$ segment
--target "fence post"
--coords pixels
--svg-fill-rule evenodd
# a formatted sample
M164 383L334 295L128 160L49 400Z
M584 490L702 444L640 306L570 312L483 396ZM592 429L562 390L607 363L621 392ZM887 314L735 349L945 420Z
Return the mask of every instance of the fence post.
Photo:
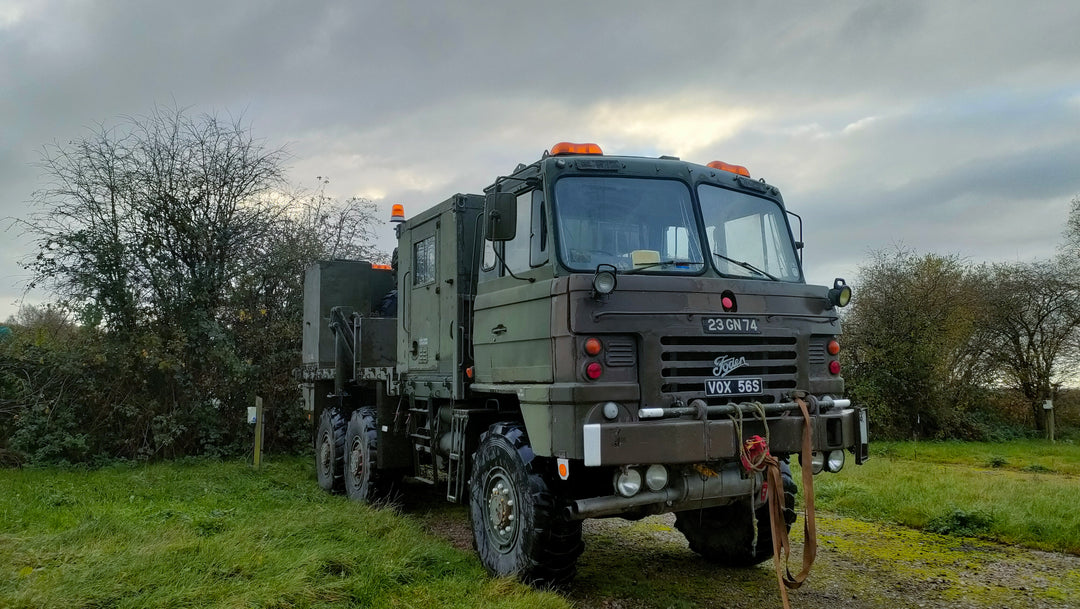
M1049 443L1055 443L1055 420L1053 406L1053 399L1048 399L1043 402L1043 407L1045 411L1045 416L1047 428Z
M255 431L253 464L257 470L261 464L263 433L263 411L264 413L262 396L256 396L255 401Z

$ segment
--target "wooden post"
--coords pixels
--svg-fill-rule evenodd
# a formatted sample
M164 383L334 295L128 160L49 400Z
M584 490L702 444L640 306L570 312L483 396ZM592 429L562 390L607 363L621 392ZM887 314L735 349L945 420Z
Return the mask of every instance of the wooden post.
M1055 420L1053 406L1053 399L1046 399L1043 404L1044 412L1046 423L1048 438L1051 443L1055 443Z
M261 464L263 433L263 401L261 396L256 396L255 403L255 414L256 418L255 425L254 451L253 462L255 468L258 469Z

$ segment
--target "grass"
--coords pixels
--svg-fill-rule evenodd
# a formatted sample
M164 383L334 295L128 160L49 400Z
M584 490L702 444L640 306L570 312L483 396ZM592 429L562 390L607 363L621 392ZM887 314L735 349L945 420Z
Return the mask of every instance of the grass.
M474 555L426 534L418 516L368 508L320 491L307 458L274 460L259 472L241 463L202 462L110 467L93 471L47 469L0 471L0 607L280 607L482 607L565 608L568 600L551 593L537 592L509 580L488 578ZM924 443L875 443L870 463L815 477L817 505L822 510L873 522L885 521L956 536L974 536L1080 555L1080 447L1023 440L1007 444ZM692 558L679 536L627 558L625 543L654 525L644 521L625 531L594 537L591 559L584 560L577 599L596 600L615 594L633 597L651 585L666 601L659 606L709 605L709 600L670 574L686 572L693 581L707 576L714 567ZM762 570L728 578L728 585L756 591L770 575ZM833 541L859 540L859 522L838 519L829 528L854 527L850 535ZM642 563L628 570L625 561L634 557Z
M895 461L920 461L932 463L964 465L979 468L999 468L1074 475L1080 475L1080 445L1066 442L1050 444L1044 440L1018 440L1003 443L967 442L950 441L944 442L884 442L871 444L875 455L888 458Z
M991 539L1035 548L1080 554L1080 446L1032 441L1020 441L1002 444L962 443L883 443L872 445L872 459L862 466L849 465L838 475L825 474L815 477L817 508L870 521L885 521L934 532Z
M117 466L95 471L29 470L0 472L0 607L94 607L493 607L566 608L565 600L552 593L537 592L512 581L488 578L473 553L458 550L425 534L416 519L387 510L375 510L324 494L317 486L307 458L272 462L258 472L241 463L158 464L147 466Z

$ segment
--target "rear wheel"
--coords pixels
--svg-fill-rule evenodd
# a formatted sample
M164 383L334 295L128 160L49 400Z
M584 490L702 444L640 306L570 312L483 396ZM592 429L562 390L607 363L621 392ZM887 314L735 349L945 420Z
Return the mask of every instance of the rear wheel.
M371 503L389 498L393 490L393 483L397 478L396 473L379 470L377 460L377 432L374 408L363 408L354 412L349 422L345 439L344 486L349 499L366 503Z
M524 581L541 586L560 586L572 580L576 572L576 561L583 548L580 522L564 520L557 514L555 501L547 482L535 467L535 458L524 431L519 424L497 422L482 438L473 459L473 469L470 481L470 512L476 548L482 563L492 574L500 576L515 576Z
M320 487L329 492L340 492L343 488L344 456L344 447L346 431L346 423L339 410L335 408L327 408L322 411L316 437L315 453L316 457L316 472Z
M688 540L691 549L711 561L730 567L749 567L763 562L773 557L770 521L767 505L760 506L754 514L757 521L757 544L754 544L754 524L748 497L728 505L676 513L675 526ZM789 531L796 518L795 507L796 486L787 463L781 462L780 466L784 489L784 512L785 526Z

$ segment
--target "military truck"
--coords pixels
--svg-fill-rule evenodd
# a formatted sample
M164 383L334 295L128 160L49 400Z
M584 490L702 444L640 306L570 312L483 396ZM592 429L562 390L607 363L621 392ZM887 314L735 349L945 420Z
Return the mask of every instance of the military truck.
M762 474L742 463L749 441L763 435L783 472L785 527L794 522L795 485L787 462L804 447L804 419L797 402L808 403L813 471L839 471L849 451L858 464L867 458L866 416L842 397L838 308L847 304L852 292L841 278L831 287L807 285L802 272L802 221L784 205L777 187L751 177L745 167L716 161L703 166L667 156L648 158L604 155L597 145L564 143L497 179L480 194L458 194L406 221L396 205L398 245L393 266L353 261L322 261L306 271L302 387L313 424L317 475L321 487L363 502L381 502L417 482L435 485L448 501L468 503L478 556L490 573L556 586L574 577L585 518L643 516L670 512L694 551L726 565L754 565L773 556ZM788 219L798 220L798 240Z

